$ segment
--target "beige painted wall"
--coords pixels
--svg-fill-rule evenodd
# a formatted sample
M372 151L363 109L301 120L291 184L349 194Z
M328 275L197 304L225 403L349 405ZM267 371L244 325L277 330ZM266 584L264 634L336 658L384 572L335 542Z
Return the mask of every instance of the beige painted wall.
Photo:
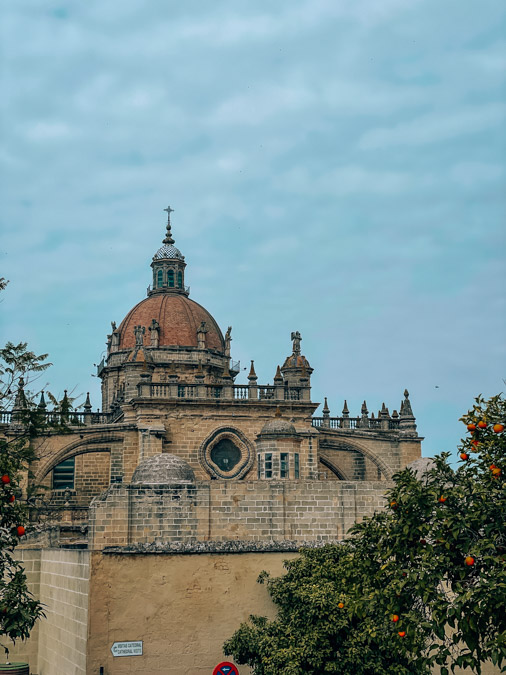
M45 606L46 619L40 620L27 643L18 647L11 655L12 659L29 661L32 673L40 675L86 675L86 645L88 618L89 564L90 555L88 551L56 549L18 551L24 563L32 592Z
M264 568L276 576L283 572L283 560L295 557L296 553L264 553L177 555L159 554L117 555L94 552L91 559L92 581L90 592L90 622L88 648L88 675L95 675L103 665L107 675L121 675L140 672L152 675L211 675L213 668L223 659L222 644L251 613L274 616L275 609L264 586L255 581ZM143 657L113 657L110 650L114 642L143 640ZM239 672L243 675L251 671L248 667L240 667Z

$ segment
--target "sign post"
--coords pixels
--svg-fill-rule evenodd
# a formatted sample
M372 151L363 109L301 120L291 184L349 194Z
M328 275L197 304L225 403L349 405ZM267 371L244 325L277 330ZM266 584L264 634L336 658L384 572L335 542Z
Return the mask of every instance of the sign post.
M133 641L129 642L116 642L111 646L111 651L114 657L139 656L143 654L143 641Z
M237 667L233 664L229 662L223 662L218 664L213 671L213 675L239 675Z

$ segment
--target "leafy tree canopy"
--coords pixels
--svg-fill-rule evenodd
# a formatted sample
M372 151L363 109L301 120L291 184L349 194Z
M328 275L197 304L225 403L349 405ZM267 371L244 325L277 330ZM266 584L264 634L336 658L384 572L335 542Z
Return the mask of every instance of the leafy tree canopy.
M420 479L408 468L394 476L394 486L389 490L385 509L351 528L345 542L316 549L302 549L299 558L285 562L286 574L274 579L263 573L258 581L265 582L278 611L276 620L252 615L224 645L225 654L233 656L238 663L250 665L256 675L286 675L338 673L364 675L406 675L429 673L436 664L444 675L460 666L479 674L483 662L489 660L506 671L506 534L505 530L506 488L504 479L506 447L506 402L500 395L486 401L479 396L473 409L461 419L468 427L468 434L459 447L460 464L456 470L448 464L449 452L435 458L431 468Z
M29 522L29 510L26 478L29 474L30 463L35 459L33 440L52 429L64 433L67 429L66 418L72 405L66 395L57 406L58 411L54 421L48 418L44 409L37 406L31 394L23 388L50 366L46 354L38 355L28 350L26 343L13 344L9 342L0 351L0 415L5 415L10 424L3 424L0 430L0 636L11 640L26 639L38 618L43 615L43 607L28 591L26 576L22 564L15 559L14 550L24 536ZM7 643L2 645L8 654Z

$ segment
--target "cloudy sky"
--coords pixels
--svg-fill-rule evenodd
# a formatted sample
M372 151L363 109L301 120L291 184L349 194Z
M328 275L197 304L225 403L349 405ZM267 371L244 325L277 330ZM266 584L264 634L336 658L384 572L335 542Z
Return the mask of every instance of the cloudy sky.
M501 0L308 0L183 2L127 0L47 1L10 0L2 9L1 275L11 280L1 302L1 340L28 341L32 350L49 353L54 366L43 378L54 392L91 393L95 407L99 406L99 382L92 374L104 351L106 334L144 294L150 279L150 262L164 235L164 206L173 206L173 234L188 263L186 278L193 298L205 306L223 327L233 324L233 357L246 366L254 358L260 382L271 382L277 365L291 351L290 331L301 331L303 351L314 368L313 399L328 397L331 413L339 415L345 397L354 415L365 397L373 412L383 404L396 409L407 386L427 455L454 449L462 430L458 420L477 394L491 395L505 389L505 310L506 4Z

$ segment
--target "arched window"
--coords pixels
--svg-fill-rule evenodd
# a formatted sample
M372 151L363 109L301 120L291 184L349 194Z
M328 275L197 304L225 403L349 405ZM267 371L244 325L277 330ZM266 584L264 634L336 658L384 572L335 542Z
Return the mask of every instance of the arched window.
M174 287L174 271L173 269L169 269L167 274L168 284L169 287Z
M157 286L160 287L163 285L163 271L160 269L157 274Z
M180 271L178 271L178 276L177 274L178 282L178 288L182 288L182 272Z

